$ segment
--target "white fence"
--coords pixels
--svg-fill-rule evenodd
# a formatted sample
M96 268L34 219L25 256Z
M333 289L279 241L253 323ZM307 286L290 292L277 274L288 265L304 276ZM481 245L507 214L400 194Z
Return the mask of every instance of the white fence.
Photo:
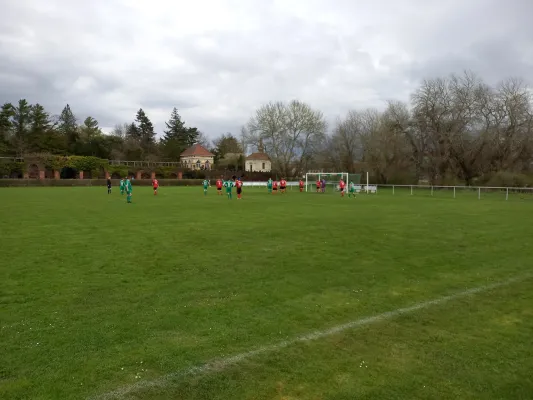
M491 196L498 195L504 197L507 201L510 195L530 196L533 200L533 187L505 187L443 186L413 185L402 185L366 184L362 183L355 186L356 193L368 193L373 194L382 193L396 195L410 195L414 196L418 195L456 198L465 195L474 196L481 200L485 196ZM253 187L266 187L267 182L261 181L244 181L242 186ZM287 185L291 191L293 187L299 187L299 181L288 181ZM326 187L331 190L332 185L335 191L339 190L338 183L329 182ZM314 191L315 186L314 182L307 185L311 188L310 192Z
M246 187L246 186L251 187L265 187L266 189L267 183L268 182L264 181L243 181L243 186ZM287 186L290 187L294 187L292 186L298 187L299 185L299 181L287 181Z
M484 196L497 194L505 197L505 200L508 200L510 194L529 195L533 197L533 188L527 187L496 187L474 186L439 186L417 185L375 185L380 191L394 195L407 192L410 195L415 195L420 194L433 196L445 194L447 196L455 198L464 194L473 195L480 199Z

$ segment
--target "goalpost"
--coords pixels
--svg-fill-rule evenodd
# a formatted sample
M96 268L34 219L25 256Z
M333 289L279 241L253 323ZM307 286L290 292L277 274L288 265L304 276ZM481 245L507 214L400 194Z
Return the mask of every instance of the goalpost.
M355 184L356 192L370 193L377 194L377 185L371 184L369 182L369 173L366 171L366 181L363 182L362 174L350 174L346 172L309 172L305 174L305 182L306 192L312 191L316 191L316 181L324 179L326 182L326 191L331 191L332 188L335 192L339 190L338 182L343 179L348 189L349 183L352 182Z
M310 191L310 185L311 187L311 192L316 186L316 181L324 179L326 182L326 188L331 189L333 184L333 190L338 190L338 182L343 178L347 188L350 181L349 178L349 173L345 172L309 172L305 174L305 184L306 192Z

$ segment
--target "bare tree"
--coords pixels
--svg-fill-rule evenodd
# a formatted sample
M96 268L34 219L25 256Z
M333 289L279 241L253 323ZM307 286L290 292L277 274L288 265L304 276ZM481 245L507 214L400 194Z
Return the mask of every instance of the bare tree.
M451 98L448 79L434 79L424 81L419 89L412 95L413 115L414 122L417 130L427 137L426 156L429 178L433 183L438 179L443 179L450 167L451 102Z
M410 148L403 131L397 128L396 122L388 112L381 114L374 110L367 110L363 115L363 134L364 160L374 172L378 181L382 183L388 183L390 179L401 174L411 174Z
M115 125L111 133L113 135L118 137L122 139L124 139L126 138L126 134L130 126L130 124L126 123L122 123L124 124L119 124Z
M533 115L532 110L531 93L521 79L511 78L501 83L494 94L496 111L498 116L493 145L493 149L492 166L494 170L521 170L529 167L532 155L531 151L532 125L532 119Z
M197 136L195 141L199 144L208 149L212 147L212 143L211 142L203 132L199 131L198 132L198 136Z
M318 110L314 110L307 104L294 100L287 104L280 102L270 103L259 108L254 116L249 121L246 128L247 142L257 147L261 140L266 152L271 156L275 169L279 170L282 174L287 176L300 173L306 169L313 157L318 151L325 137L327 125L322 113Z
M262 139L277 168L286 172L295 166L301 169L311 166L322 169L356 171L361 169L360 161L366 163L375 173L379 181L386 182L401 177L416 182L426 177L435 185L449 179L460 179L469 185L480 179L490 178L495 172L504 171L514 173L530 172L533 167L533 120L532 93L520 79L508 79L496 87L490 87L474 74L467 71L462 74L441 78L425 80L411 97L411 105L391 100L382 114L376 110L350 111L344 118L337 121L330 135L324 135L325 125L321 114L298 102L288 104L271 103L261 108L247 126L246 138L253 147Z
M338 120L337 124L333 132L331 143L333 147L331 150L335 152L335 156L338 157L338 164L341 169L350 172L355 172L355 163L363 158L363 143L362 139L363 131L363 126L362 115L356 111L350 111L344 120Z

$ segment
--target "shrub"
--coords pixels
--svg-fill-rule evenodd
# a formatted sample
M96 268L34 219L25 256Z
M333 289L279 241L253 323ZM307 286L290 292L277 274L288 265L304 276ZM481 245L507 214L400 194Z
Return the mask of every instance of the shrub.
M527 187L532 186L533 182L533 177L528 175L523 174L504 171L501 171L489 176L485 180L485 186L498 187Z
M72 186L76 186L80 187L87 186L106 186L107 182L105 179L59 179L61 180L49 179L40 180L38 179L0 179L0 187L44 187L61 186L65 187ZM180 180L176 179L161 179L159 182L160 186L201 186L203 179L184 179ZM136 180L133 181L133 186L151 186L152 182L151 179L146 179ZM119 185L119 179L112 179L112 183L115 187Z

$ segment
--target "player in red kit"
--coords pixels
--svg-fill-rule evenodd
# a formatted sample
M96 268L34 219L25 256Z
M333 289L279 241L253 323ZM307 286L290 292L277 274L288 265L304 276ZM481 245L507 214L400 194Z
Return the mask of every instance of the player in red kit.
M282 193L286 193L286 189L287 183L285 179L283 177L280 182L280 192Z
M300 192L303 192L304 188L304 182L305 181L301 180L299 182L299 188Z
M273 188L272 186L273 192L273 194L276 194L278 189L278 184L277 180L274 180L273 183Z
M154 192L154 195L157 195L158 191L158 188L159 184L157 179L153 179L152 183Z
M242 189L243 183L240 178L237 180L236 180L235 184L237 192L237 198L238 200L242 198Z
M339 182L339 188L341 193L341 197L344 197L345 191L345 183L342 178Z
M316 189L317 193L321 191L321 182L322 181L318 180L316 182Z
M222 191L223 183L222 179L217 179L216 184L216 188L218 196L219 195L223 195Z

